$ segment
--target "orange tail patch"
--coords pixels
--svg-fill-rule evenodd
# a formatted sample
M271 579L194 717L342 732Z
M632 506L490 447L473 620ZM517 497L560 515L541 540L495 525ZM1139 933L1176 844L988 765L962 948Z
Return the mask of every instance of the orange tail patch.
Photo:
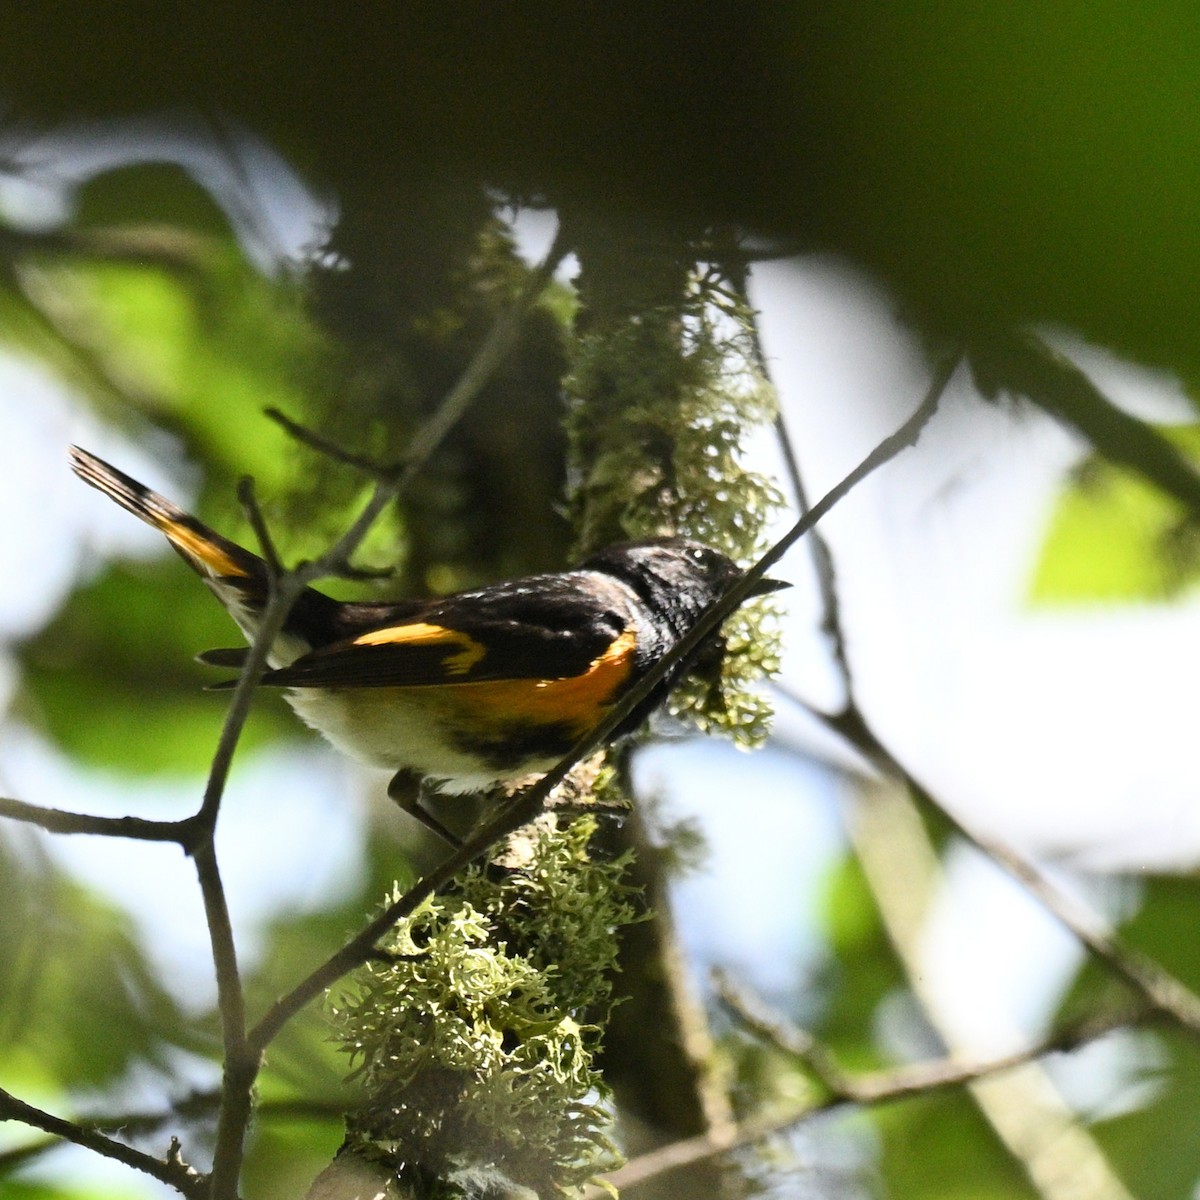
M173 503L102 460L78 447L70 447L71 467L80 478L150 525L161 531L186 561L201 575L216 578L247 578L260 579L263 575L263 563L257 556L218 534Z

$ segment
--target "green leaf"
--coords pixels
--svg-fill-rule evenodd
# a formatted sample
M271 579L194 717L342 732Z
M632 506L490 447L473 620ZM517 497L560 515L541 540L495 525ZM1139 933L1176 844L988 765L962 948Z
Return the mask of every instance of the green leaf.
M885 998L907 989L907 982L882 925L874 899L857 859L849 856L831 869L826 887L825 922L833 955L822 981L826 990L825 1004L815 1032L837 1052L847 1068L864 1069L883 1065L874 1037L876 1011Z
M196 652L216 646L241 644L245 640L200 580L172 554L160 562L114 567L74 593L50 626L22 647L23 689L18 711L78 760L111 769L145 773L168 771L198 773L207 770L229 698L201 690L220 676L193 663ZM247 727L244 746L253 747L297 729L279 697L264 691Z
M285 1121L265 1116L258 1120L249 1141L241 1181L243 1194L266 1200L290 1200L305 1195L316 1176L332 1161L345 1138L344 1124L340 1119L320 1121L291 1118Z
M1194 1101L1200 1093L1200 1052L1194 1039L1158 1025L1153 1035L1159 1053L1145 1059L1142 1076L1131 1081L1158 1085L1134 1110L1097 1122L1091 1131L1135 1196L1152 1196L1157 1200L1192 1200L1200 1170L1200 1108ZM1144 880L1141 905L1121 930L1122 936L1140 951L1154 958L1189 988L1200 989L1200 947L1194 934L1200 919L1200 889L1193 878L1157 877ZM1060 1015L1068 1019L1082 1012L1129 1000L1126 992L1109 971L1088 960L1082 968L1062 1006ZM1112 1082L1099 1098L1102 1103L1120 1095L1116 1088L1126 1080Z
M1200 543L1195 526L1185 521L1177 504L1140 477L1093 455L1078 469L1060 499L1048 527L1030 589L1031 600L1037 605L1158 601L1168 598L1200 577ZM1200 442L1200 425L1165 432L1194 459Z
M905 1200L1039 1200L1040 1193L1031 1186L1020 1167L999 1141L987 1122L962 1091L921 1097L872 1112L882 1136L880 1171L886 1185L886 1194Z
M0 842L0 1051L9 1081L19 1073L41 1079L44 1089L101 1088L125 1076L135 1063L165 1066L168 1044L202 1049L144 957L127 916L43 861L32 867Z

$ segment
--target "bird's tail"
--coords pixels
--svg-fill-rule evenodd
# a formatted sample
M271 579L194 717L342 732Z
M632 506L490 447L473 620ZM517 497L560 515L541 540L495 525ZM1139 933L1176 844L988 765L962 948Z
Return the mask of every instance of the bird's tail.
M173 503L97 457L77 447L70 447L71 467L81 479L160 531L179 554L209 585L242 628L252 634L268 593L268 574L265 562L257 555L220 535Z

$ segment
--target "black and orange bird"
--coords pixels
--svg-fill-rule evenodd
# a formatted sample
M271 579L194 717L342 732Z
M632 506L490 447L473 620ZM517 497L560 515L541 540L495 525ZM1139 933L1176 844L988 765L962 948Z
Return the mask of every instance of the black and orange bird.
M379 603L340 602L310 587L303 591L270 649L262 685L287 689L287 699L300 718L352 758L397 772L389 792L438 834L449 835L412 797L406 782L415 776L453 794L479 791L548 771L600 722L641 675L671 649L741 573L731 559L699 542L672 538L609 546L573 570L528 576L435 599ZM222 603L248 639L253 639L268 597L269 575L264 559L217 533L174 504L88 452L72 446L71 465L79 477L161 532ZM662 702L689 664L682 661L614 733L614 739L632 731ZM200 658L213 665L236 666L239 652L216 651ZM755 595L787 586L779 581L762 580Z

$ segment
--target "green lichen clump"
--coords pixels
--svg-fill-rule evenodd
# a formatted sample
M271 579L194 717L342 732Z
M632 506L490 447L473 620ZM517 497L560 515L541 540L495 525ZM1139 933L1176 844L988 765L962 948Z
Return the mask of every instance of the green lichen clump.
M680 270L675 277L657 263L659 289L644 306L607 307L608 279L582 283L587 317L574 340L567 386L571 401L568 423L574 469L569 502L581 552L619 540L676 535L697 538L746 566L763 551L765 525L783 501L773 481L743 465L743 447L749 432L774 419L776 395L761 370L754 343L753 315L743 300L725 287L717 271ZM769 602L759 601L736 613L725 626L726 654L715 677L693 678L675 691L672 707L704 729L718 728L743 745L757 745L765 738L771 710L752 684L778 669L778 636Z
M350 1142L358 1152L387 1161L416 1193L440 1197L460 1196L483 1183L518 1185L547 1196L576 1187L621 1161L607 1134L610 1122L604 1085L594 1065L610 1001L618 928L635 917L629 889L621 881L625 862L596 863L587 850L596 822L584 816L564 830L543 829L520 868L482 868L467 872L451 893L433 898L394 929L381 958L358 971L351 991L334 1009L335 1034L351 1056L367 1102L351 1122Z

